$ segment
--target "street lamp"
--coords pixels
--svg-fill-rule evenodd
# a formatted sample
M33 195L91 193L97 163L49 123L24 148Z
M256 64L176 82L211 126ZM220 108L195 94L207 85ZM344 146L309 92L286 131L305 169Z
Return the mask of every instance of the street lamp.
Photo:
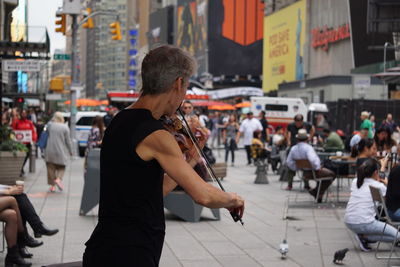
M383 72L386 72L386 50L388 46L392 46L389 42L385 42L384 47L384 55L383 68Z

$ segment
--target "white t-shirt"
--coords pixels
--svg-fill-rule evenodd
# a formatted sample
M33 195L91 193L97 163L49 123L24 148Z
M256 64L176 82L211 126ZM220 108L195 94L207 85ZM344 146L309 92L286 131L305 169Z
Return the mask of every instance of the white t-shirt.
M206 124L208 121L209 120L207 116L203 114L202 113L199 117L199 121L201 126L204 127L206 126Z
M243 133L243 144L246 145L251 145L252 143L253 135L254 131L261 131L264 129L263 128L259 120L255 118L253 118L250 120L246 118L241 124L240 127L239 131L242 133Z
M357 134L353 136L350 141L350 146L351 148L356 145L360 142L362 138L361 137L359 134Z
M272 139L272 143L276 145L278 145L284 138L284 136L279 134L274 134Z
M357 179L354 179L351 186L351 195L348 203L346 208L346 212L344 220L346 223L353 224L361 224L370 223L374 221L376 215L369 186L377 187L381 192L384 197L386 193L386 186L382 183L375 180L371 178L365 178L363 184L360 188L357 188Z

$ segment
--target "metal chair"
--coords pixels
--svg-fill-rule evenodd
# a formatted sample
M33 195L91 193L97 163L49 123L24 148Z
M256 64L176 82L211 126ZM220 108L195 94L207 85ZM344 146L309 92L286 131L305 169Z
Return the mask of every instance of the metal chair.
M319 196L323 180L324 181L331 181L336 177L327 177L317 178L316 175L315 171L312 166L308 159L298 159L300 160L295 160L296 167L297 169L297 173L300 173L299 178L300 176L301 180L307 179L304 175L304 171L311 172L312 178L313 180L317 182L318 187L317 188L317 192L315 201L317 204L318 200L318 196ZM327 199L329 194L327 192L326 197L326 201ZM328 192L329 191L329 187L327 191Z
M382 232L382 236L388 224L396 228L397 230L396 234L396 238L393 240L389 256L379 256L378 254L378 250L382 239L378 242L377 247L375 253L375 258L380 259L388 259L388 266L390 266L390 260L393 259L400 259L400 257L392 257L392 256L398 235L399 234L400 222L396 222L391 219L388 215L388 211L385 202L384 197L383 197L381 192L378 188L371 186L369 186L376 214L377 214L378 220L386 222ZM380 205L381 209L378 209Z
M0 251L2 253L4 252L6 247L5 242L5 222L1 222L2 224L2 249Z

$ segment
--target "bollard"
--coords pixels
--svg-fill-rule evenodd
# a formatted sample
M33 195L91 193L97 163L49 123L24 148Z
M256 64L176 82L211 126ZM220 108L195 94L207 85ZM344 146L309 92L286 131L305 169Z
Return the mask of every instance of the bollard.
M30 173L34 173L36 170L36 147L33 143L29 151L29 171Z
M265 161L266 160L256 160L255 165L257 166L256 173L256 178L254 182L254 183L259 184L269 184L269 182L267 176L267 165Z

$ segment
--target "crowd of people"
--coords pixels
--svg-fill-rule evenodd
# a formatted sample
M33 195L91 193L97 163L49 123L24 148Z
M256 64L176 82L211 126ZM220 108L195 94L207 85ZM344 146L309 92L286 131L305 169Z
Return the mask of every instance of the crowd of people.
M345 155L356 162L356 177L353 181L350 189L351 193L347 206L345 218L345 223L348 228L355 233L355 237L363 251L371 250L370 244L378 241L399 243L400 235L396 236L396 229L376 219L376 216L369 186L377 187L386 199L389 215L392 220L400 221L400 194L398 189L400 182L400 167L392 161L389 174L389 161L390 157L398 158L399 145L395 137L400 130L390 113L380 124L374 121L376 117L365 111L361 113L361 123L358 130L354 131L351 136L347 136L340 130L332 130L326 121L319 129L305 121L301 113L295 116L293 122L288 125L286 130L279 126L272 132L263 112L260 113L258 119L250 112L243 117L233 114L214 113L205 118L201 119L202 125L208 127L210 134L210 147L215 148L215 141L220 134L226 151L225 162L231 157L233 167L235 156L235 151L238 147L239 138L243 137L242 144L245 148L249 166L254 160L254 154L251 149L255 146L262 147L267 152L265 157L270 157L282 150L286 155L281 163L286 171L283 172L288 183L287 190L292 190L294 177L297 171L296 160L306 159L310 162L316 178L329 178L316 183L315 188L310 187L309 180L313 178L310 171L304 170L304 187L318 202L322 202L322 197L336 178L338 170L329 159L321 160L318 153L323 152L332 153L336 155ZM273 161L270 160L273 170L278 170Z
M273 171L280 170L287 183L286 190L292 190L294 178L298 169L297 160L308 160L310 169L303 169L304 188L320 203L326 191L336 178L337 170L328 160L321 161L318 152L342 154L352 152L348 157L356 160L357 172L351 186L351 194L346 208L345 225L354 232L362 250L370 251L370 244L378 241L387 242L398 242L397 229L377 220L369 187L376 187L386 198L389 216L394 220L400 220L400 195L398 188L400 181L400 167L392 160L391 171L387 176L390 155L399 153L399 145L393 135L400 130L390 113L378 128L374 116L365 111L361 113L361 124L358 131L347 137L339 130L332 130L323 115L318 113L316 126L305 121L301 114L297 114L287 127L270 127L265 112L261 110L257 117L252 113L202 112L189 101L183 101L188 83L188 79L194 71L195 63L191 57L177 48L163 46L150 52L144 60L142 93L137 102L118 113L111 109L105 117L98 116L94 117L88 140L87 151L101 147L101 193L98 225L86 245L84 260L85 266L96 266L100 263L138 261L148 266L156 266L161 253L165 226L162 204L162 197L179 185L198 203L211 208L225 208L241 217L244 210L244 199L233 193L227 193L206 184L196 169L198 161L194 163L182 157L182 152L161 121L164 116L171 116L179 108L197 138L206 145L204 149L225 148L225 162L235 166L235 154L240 141L246 152L247 165L255 164L260 159L271 163ZM62 182L68 158L74 154L69 131L61 112L55 112L46 125L42 116L31 110L8 109L3 112L2 125L8 125L14 130L30 131L31 140L24 142L28 151L20 173L24 177L24 167L29 155L44 132L47 136L43 157L46 163L49 192L64 191ZM5 234L8 248L5 265L31 266L24 258L32 257L25 247L36 247L44 244L29 235L26 222L30 225L36 238L57 233L59 229L50 229L41 220L24 191L23 184L12 186L0 185L0 220L6 222ZM115 176L123 178L127 173L140 178L145 176L153 179L125 179L126 187L113 187ZM318 181L312 189L308 181L315 178L331 178ZM175 53L174 60L165 61L165 54ZM160 78L164 73L162 67L171 71L168 77ZM187 148L187 157L192 156L192 148ZM137 210L141 210L140 217L136 215ZM135 227L128 226L127 222L132 223ZM151 240L146 238L150 232Z

